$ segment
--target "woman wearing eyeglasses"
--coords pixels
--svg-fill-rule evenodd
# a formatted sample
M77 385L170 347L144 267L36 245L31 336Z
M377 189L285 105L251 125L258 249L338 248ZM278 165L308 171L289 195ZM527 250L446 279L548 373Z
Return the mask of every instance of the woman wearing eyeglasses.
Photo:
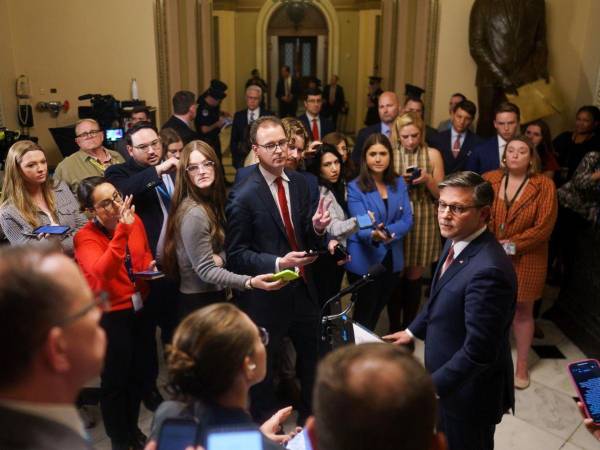
M404 266L403 239L414 224L406 185L403 179L395 174L392 164L392 148L388 138L384 135L378 133L370 136L364 144L361 160L359 176L348 185L348 208L351 216L365 215L373 211L375 227L361 230L348 238L348 249L351 259L346 265L349 281L353 282L368 273L369 268L376 264L382 264L387 271L358 291L354 319L371 330L374 329L381 312L388 302L392 292L399 282L399 275Z
M107 335L108 343L104 367L101 377L101 396L100 405L106 432L111 440L113 450L135 448L142 448L145 438L137 425L142 394L148 387L144 376L148 371L150 349L155 345L151 327L143 306L149 292L148 284L139 273L155 271L155 265L142 222L134 212L131 195L123 198L113 185L100 176L83 179L78 187L78 196L82 209L87 211L92 218L75 236L74 241L76 259L93 291L107 291L111 306L100 322Z
M541 298L546 279L549 239L557 217L557 198L556 189L552 180L541 173L540 160L532 143L526 136L514 138L507 142L502 161L506 167L484 174L484 178L492 184L495 195L489 227L512 260L518 280L517 306L513 323L517 352L515 387L519 389L527 388L530 382L527 364L528 354L534 331L533 308L535 301Z
M226 300L227 296L225 288L233 288L239 290L254 289L275 290L281 288L285 283L281 281L270 281L273 274L266 274L255 276L233 274L224 268L226 258L224 249L225 233L225 217L224 213L225 193L223 174L219 161L213 149L205 142L197 140L189 143L183 149L177 171L176 184L168 221L162 262L166 272L179 280L178 315L181 320L194 310L213 303Z
M79 204L65 182L53 182L49 176L45 151L37 143L27 140L17 142L11 146L6 157L4 177L0 202L0 226L4 234L11 244L15 245L42 239L53 239L60 242L62 249L69 255L73 255L73 233L87 222L86 218L79 210ZM34 233L34 230L43 225L62 225L68 227L67 231L61 234Z
M193 312L184 319L175 332L172 344L168 351L167 362L170 389L174 394L174 400L164 402L156 412L151 431L151 441L157 441L163 421L170 418L194 418L198 423L199 444L206 446L206 431L212 428L233 427L259 430L258 426L253 423L248 410L250 388L264 379L266 372L266 347L270 336L264 328L258 328L249 317L235 306L228 303L217 303ZM291 406L281 410L260 427L264 449L277 449L293 435L275 435L291 412ZM148 448L154 448L154 443Z

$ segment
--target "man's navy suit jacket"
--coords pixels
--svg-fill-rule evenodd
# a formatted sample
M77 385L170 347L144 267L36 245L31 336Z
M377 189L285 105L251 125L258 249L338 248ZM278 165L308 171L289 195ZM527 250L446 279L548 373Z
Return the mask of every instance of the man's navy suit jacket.
M498 141L498 137L494 136L477 146L471 153L466 163L466 170L472 171L481 174L500 168L500 162Z
M233 119L231 131L230 146L230 150L233 155L236 155L242 159L246 156L250 148L249 140L248 117L248 108L235 112ZM273 116L274 114L261 108L259 117L268 116Z
M453 142L451 142L452 139L451 130L447 130L438 133L432 140L432 146L440 151L442 155L444 163L444 172L446 175L465 170L466 164L468 159L476 147L484 141L479 136L467 130L463 143L457 158L454 158L452 151Z
M335 131L335 127L333 123L330 118L319 115L320 129L320 138L321 140L328 134ZM307 115L302 113L298 118L303 124L312 141L312 123L310 123Z
M425 341L425 366L432 376L443 412L456 418L486 424L498 424L503 414L510 408L514 408L514 384L509 335L516 304L517 281L512 263L492 233L486 230L466 247L456 258L438 281L438 274L447 256L450 244L448 240L433 278L429 301L408 328L415 336Z
M227 268L236 273L255 275L274 272L276 259L292 251L278 207L264 178L257 165L250 166L250 172L232 191L226 208L227 224L226 240ZM306 265L305 272L309 297L306 304L294 305L290 289L296 289L294 282L277 291L269 292L256 289L239 293L238 303L259 324L266 327L274 320L284 317L291 318L292 314L301 313L314 315L318 313L318 297L311 270L311 265ZM317 236L312 225L312 209L309 193L309 187L305 177L295 171L285 171L289 179L290 214L299 251L315 248L321 243L321 237Z
M316 211L320 197L318 178L312 173L305 171L295 171L302 175L307 181L309 187L312 215ZM249 176L258 164L248 166L242 167L236 171L232 192Z

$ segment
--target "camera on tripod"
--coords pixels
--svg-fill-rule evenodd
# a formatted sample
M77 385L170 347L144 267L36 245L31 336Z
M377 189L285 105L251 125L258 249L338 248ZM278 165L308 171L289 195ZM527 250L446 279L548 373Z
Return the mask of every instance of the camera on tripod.
M4 127L0 127L0 167L4 164L8 151L13 144L19 139L20 133L16 131L11 131Z
M96 120L104 130L119 126L121 104L114 96L109 94L105 95L99 94L85 94L78 97L79 101L90 100L91 104L91 107L81 106L78 109L78 114L81 119L86 118L92 118Z

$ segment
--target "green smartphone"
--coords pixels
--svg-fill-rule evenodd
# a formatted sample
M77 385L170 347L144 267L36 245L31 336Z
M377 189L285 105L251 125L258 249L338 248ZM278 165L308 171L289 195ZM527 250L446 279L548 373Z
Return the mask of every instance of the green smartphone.
M298 273L292 270L287 269L282 271L281 271L273 275L272 280L277 281L277 280L292 281L297 279L301 276Z

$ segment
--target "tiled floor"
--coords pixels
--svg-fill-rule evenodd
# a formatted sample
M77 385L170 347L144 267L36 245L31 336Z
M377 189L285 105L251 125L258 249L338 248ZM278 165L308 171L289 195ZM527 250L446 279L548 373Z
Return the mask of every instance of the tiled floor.
M495 449L500 450L589 450L600 449L600 443L592 438L582 425L581 417L572 397L576 395L567 374L566 367L568 362L585 358L584 354L550 321L540 320L540 324L546 336L541 340L535 340L534 344L543 345L554 345L565 355L567 359L540 359L533 350L530 354L531 386L523 391L516 390L516 402L515 415L505 415L496 432L495 439ZM90 431L96 450L110 449L110 444L104 432L98 411L93 411L100 422ZM140 419L140 427L146 434L151 424L152 414L143 408ZM383 316L378 325L378 330L383 334L387 328L387 317ZM421 361L423 357L423 342L417 342L415 354ZM513 360L516 353L513 349ZM163 369L160 376L164 376Z

